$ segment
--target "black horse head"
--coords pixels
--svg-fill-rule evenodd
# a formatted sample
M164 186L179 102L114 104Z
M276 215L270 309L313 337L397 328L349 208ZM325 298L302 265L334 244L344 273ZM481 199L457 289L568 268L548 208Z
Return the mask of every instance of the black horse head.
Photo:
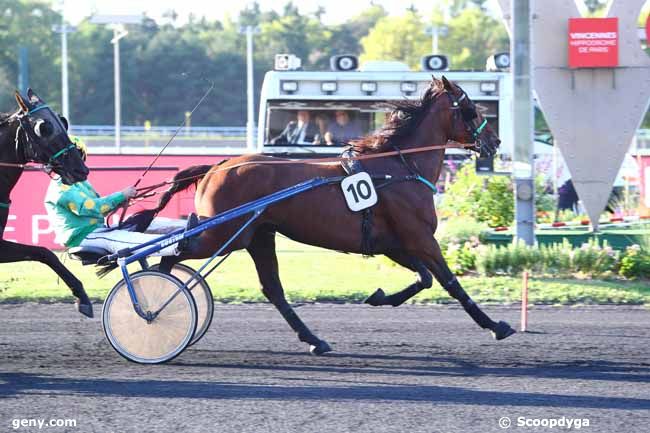
M18 157L26 162L33 162L43 164L59 175L64 183L70 184L86 180L89 171L76 147L71 141L67 133L68 121L58 115L32 90L28 89L26 99L16 90L15 97L20 109L16 116L19 122L19 126L16 135L16 150Z

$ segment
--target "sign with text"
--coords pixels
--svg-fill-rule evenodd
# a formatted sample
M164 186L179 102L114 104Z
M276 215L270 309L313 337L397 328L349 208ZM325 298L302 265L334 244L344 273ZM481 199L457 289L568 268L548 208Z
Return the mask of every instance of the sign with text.
M570 68L585 68L614 67L618 66L618 42L619 38L618 25L618 18L570 18L569 21L568 59Z

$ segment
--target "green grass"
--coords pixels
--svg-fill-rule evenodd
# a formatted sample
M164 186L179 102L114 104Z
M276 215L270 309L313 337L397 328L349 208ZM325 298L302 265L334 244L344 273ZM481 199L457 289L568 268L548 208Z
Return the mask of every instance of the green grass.
M383 257L365 259L359 256L344 254L303 245L279 238L278 243L280 272L287 296L293 302L359 302L380 286L390 294L414 282L414 275L409 271L394 265ZM530 281L529 300L535 303L561 304L580 303L601 303L650 304L650 286L645 282L634 283L617 281L578 280L566 279L534 279ZM0 265L0 302L27 301L53 301L72 300L69 290L46 266L31 262ZM259 289L257 277L252 261L246 252L236 252L207 279L218 302L261 302L266 300ZM521 279L513 277L478 277L466 276L460 278L461 283L477 302L513 303L520 301ZM67 259L65 263L84 283L90 296L97 300L103 299L120 277L119 271L115 271L102 280L95 276L93 267L82 267L78 262ZM424 291L414 298L414 302L425 303L439 303L456 302L434 282L434 287ZM186 263L196 268L201 265L202 260ZM139 269L134 264L133 271Z

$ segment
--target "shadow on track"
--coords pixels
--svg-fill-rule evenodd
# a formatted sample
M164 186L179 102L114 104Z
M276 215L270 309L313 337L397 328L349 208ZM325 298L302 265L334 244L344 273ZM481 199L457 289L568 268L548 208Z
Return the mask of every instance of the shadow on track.
M548 378L650 383L650 364L643 365L605 361L577 360L563 362L533 361L514 363L509 362L505 365L485 367L477 363L454 357L434 356L423 356L331 353L324 357L314 357L308 354L298 354L291 352L267 351L223 351L215 352L207 351L215 354L210 357L217 360L220 354L230 357L233 362L228 362L222 358L222 362L201 362L175 361L173 365L190 368L211 368L271 371L287 371L308 374L318 372L338 374L387 375L420 377L431 376L456 376L461 377L482 376ZM483 360L481 364L495 365L491 362ZM238 358L247 360L244 364Z
M332 400L371 401L379 403L404 402L421 402L468 405L517 406L638 410L650 410L650 400L646 399L590 396L575 396L539 393L484 391L458 387L405 385L387 386L280 386L252 385L197 381L119 380L75 379L17 373L2 373L0 377L2 381L2 398L11 398L22 394L57 395L71 395L116 397L214 399L212 400L252 399L305 400L309 401Z

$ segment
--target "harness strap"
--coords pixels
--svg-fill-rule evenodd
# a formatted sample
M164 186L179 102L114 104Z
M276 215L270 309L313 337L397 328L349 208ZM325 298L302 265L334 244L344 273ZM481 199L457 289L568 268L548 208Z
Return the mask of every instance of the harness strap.
M403 164L411 174L417 176L419 175L410 165L406 160L403 154L401 149L395 146L393 146L393 148L399 157L400 159Z
M0 202L0 208L5 209L9 209L10 207L11 201L7 202L9 203Z
M433 193L436 194L438 193L438 190L436 186L425 178L420 175L417 175L417 176L415 179L423 183L432 190Z
M50 163L56 160L57 158L73 149L77 147L73 144L72 144L57 152L51 157L49 161Z
M29 111L27 114L30 115L42 109L46 108L50 108L49 105L45 104L42 105L37 107Z
M473 135L475 139L479 136L487 124L487 119L484 119L480 126L474 131Z

